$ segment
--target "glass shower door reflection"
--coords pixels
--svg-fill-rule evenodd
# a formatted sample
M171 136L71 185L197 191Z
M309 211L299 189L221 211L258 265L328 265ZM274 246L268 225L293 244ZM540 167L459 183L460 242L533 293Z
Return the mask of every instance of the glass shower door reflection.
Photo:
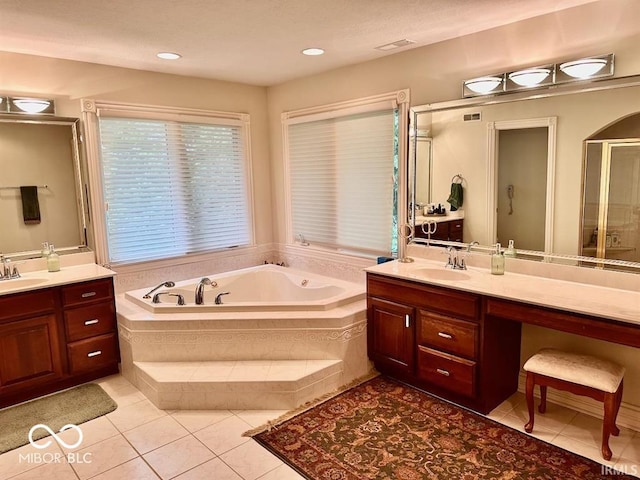
M635 142L618 142L604 143L603 155L602 175L599 232L606 233L598 235L598 251L604 250L604 258L640 262L640 141Z

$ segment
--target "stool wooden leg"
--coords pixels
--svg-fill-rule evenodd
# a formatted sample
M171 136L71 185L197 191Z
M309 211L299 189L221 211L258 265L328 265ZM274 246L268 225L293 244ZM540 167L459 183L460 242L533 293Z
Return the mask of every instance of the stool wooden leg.
M616 424L617 416L620 408L623 390L623 382L622 380L615 395L615 409L613 414L612 423L612 432L611 430L612 435L617 436L619 435L620 431Z
M615 420L614 415L616 408L616 393L604 393L604 414L602 436L602 455L605 460L610 460L612 457L612 453L609 444L609 438L615 426Z
M531 433L533 429L534 423L534 398L533 394L535 383L535 374L527 371L526 382L526 390L525 394L526 398L528 411L529 415L529 420L524 428L527 433Z
M539 412L543 415L546 411L547 388L547 386L545 385L540 385L541 402L540 403L539 408Z

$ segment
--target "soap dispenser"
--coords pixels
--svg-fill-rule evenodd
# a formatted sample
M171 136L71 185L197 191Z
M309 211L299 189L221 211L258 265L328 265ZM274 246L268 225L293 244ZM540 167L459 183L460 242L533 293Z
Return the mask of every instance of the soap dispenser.
M56 272L60 271L60 262L58 254L55 251L54 245L52 243L49 247L50 251L49 255L47 257L47 268L49 272Z
M504 256L501 252L501 247L500 243L497 243L495 252L491 255L491 274L496 275L503 275L505 270L505 261Z
M50 252L50 247L48 242L46 241L42 243L41 256L41 257L46 258L47 258Z
M505 250L504 255L506 257L510 257L515 258L516 256L516 250L514 246L514 240L509 240L508 248Z

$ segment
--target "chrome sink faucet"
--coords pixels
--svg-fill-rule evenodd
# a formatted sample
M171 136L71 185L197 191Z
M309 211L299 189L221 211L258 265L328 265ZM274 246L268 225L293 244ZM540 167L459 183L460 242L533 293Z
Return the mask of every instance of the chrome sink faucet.
M2 268L0 271L0 280L6 280L18 278L21 276L16 265L14 265L12 269L11 260L3 255L0 255L0 261Z
M464 257L460 258L459 259L458 250L452 246L447 247L448 259L445 268L450 268L456 270L467 270L465 259Z
M0 260L2 264L2 271L0 277L0 279L5 279L10 277L10 269L9 264L10 260L2 255L0 255Z
M212 285L212 284L211 280L207 277L203 278L202 278L196 287L195 292L195 304L198 305L203 305L204 303L204 286L207 285Z

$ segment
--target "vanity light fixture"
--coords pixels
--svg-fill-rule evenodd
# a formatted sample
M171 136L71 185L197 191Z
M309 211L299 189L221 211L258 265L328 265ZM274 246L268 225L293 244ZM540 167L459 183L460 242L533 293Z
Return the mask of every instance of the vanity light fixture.
M561 63L559 67L562 72L574 78L585 79L591 77L601 71L607 65L607 60L602 58L588 58L579 60Z
M506 73L480 77L463 81L463 97L467 97L514 92L524 89L545 87L572 82L595 79L612 76L614 72L614 54L596 56L554 64L535 67L530 67L520 70Z
M473 93L468 93L464 96L483 95L499 92L503 90L504 82L504 74L499 76L487 76L479 77L464 81L464 88Z
M320 48L313 47L311 48L307 48L302 50L301 53L308 56L316 56L321 55L325 53L324 49Z
M530 68L509 73L507 78L522 87L532 87L540 85L543 82L550 76L552 69L548 68Z
M21 97L13 97L5 96L0 98L0 113L37 115L55 115L55 109L54 100L48 99Z
M166 60L175 60L179 59L183 56L182 55L172 52L160 52L156 54L157 57Z

